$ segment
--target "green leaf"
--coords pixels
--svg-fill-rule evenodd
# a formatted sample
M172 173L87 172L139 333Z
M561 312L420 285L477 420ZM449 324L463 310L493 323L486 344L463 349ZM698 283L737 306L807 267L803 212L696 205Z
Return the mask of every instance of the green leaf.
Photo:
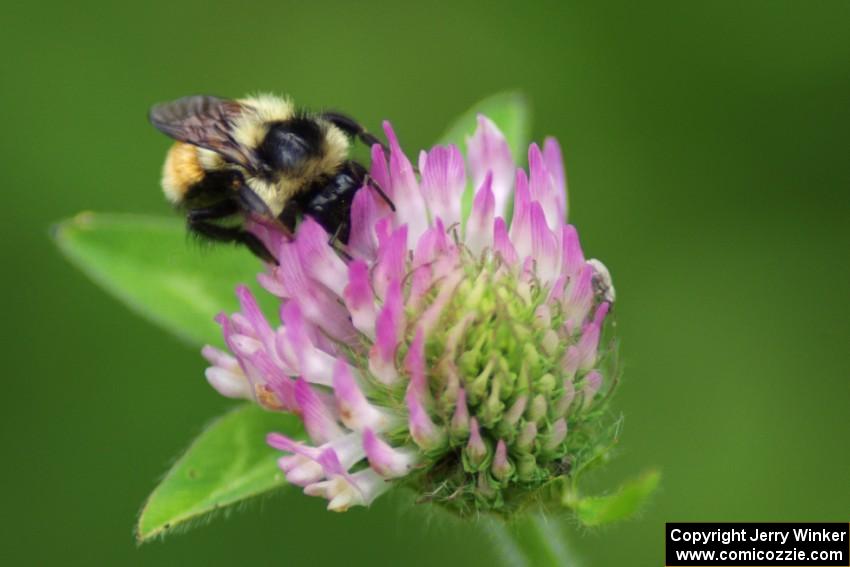
M611 523L629 518L639 511L658 487L661 475L659 471L651 470L639 477L624 484L615 492L609 495L580 498L574 501L570 501L569 497L565 495L565 504L574 509L579 521L588 526L596 526Z
M191 445L149 497L141 512L136 529L137 541L143 543L180 527L184 527L228 506L271 491L284 485L284 478L276 463L277 452L265 443L265 434L275 431L297 438L303 436L301 425L296 416L267 412L252 404L245 404L226 414L211 424Z
M509 91L492 95L480 101L456 120L439 139L439 144L454 144L461 148L465 148L466 138L474 133L477 126L477 116L482 113L495 123L504 134L510 147L513 158L518 165L525 163L527 150L530 138L531 112L526 98L521 92ZM463 197L462 218L466 219L470 211L475 189L468 185Z
M521 92L509 91L492 95L478 102L453 122L440 139L438 143L443 144L455 144L461 148L465 147L466 138L472 135L477 127L477 117L479 113L486 116L496 124L507 138L513 156L517 163L524 163L530 135L530 109L526 98Z
M57 244L66 257L101 286L138 313L193 344L222 344L220 329L212 318L220 311L235 311L238 305L233 289L240 283L254 282L262 264L243 248L218 246L205 251L188 238L184 224L178 219L132 215L83 213L58 225L54 233ZM266 294L258 294L260 301L273 299Z

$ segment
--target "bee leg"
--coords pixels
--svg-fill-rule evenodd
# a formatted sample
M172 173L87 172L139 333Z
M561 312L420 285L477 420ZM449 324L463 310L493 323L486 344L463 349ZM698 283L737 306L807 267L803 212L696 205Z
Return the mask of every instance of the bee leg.
M354 258L343 249L344 245L339 237L345 228L345 224L341 224L337 226L335 232L331 236L328 241L328 245L349 262Z
M268 250L261 240L253 234L240 228L234 227L223 227L204 220L193 219L190 214L188 218L188 226L189 230L201 236L214 241L238 243L244 245L256 256L264 261L277 265L278 261Z
M238 190L237 195L238 199L244 210L248 211L262 217L270 218L273 216L267 205L251 188L246 185L241 185Z
M364 179L364 185L368 185L372 189L384 200L393 212L395 212L396 208L394 203L375 180L371 176L367 174Z
M382 141L372 134L367 131L361 124L351 117L337 112L326 112L319 115L342 130L350 136L358 138L360 141L371 148L374 144L379 144L385 152L389 151L388 147Z
M347 168L352 175L360 182L362 186L368 186L374 190L387 204L394 213L396 208L393 202L387 194L383 190L374 178L371 177L365 167L355 161L350 161L346 163Z

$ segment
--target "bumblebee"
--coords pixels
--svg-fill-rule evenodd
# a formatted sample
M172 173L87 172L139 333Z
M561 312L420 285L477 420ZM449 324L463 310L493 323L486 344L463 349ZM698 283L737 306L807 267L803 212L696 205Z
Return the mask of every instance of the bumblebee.
M279 223L290 234L303 214L312 217L332 235L331 240L348 241L351 203L356 192L365 185L372 187L393 208L392 202L368 176L366 167L349 158L350 144L354 138L370 146L382 143L351 117L333 112L311 113L298 109L287 99L268 94L239 100L229 100L211 96L191 96L154 106L148 115L152 125L176 141L168 152L162 174L162 187L168 200L186 215L189 231L205 239L243 244L264 261L277 262L258 238L244 228L244 221L252 216Z

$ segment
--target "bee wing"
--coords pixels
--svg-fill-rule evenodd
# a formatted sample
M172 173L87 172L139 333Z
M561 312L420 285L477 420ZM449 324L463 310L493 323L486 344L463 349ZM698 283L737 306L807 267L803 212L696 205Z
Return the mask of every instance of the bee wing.
M256 171L258 163L252 151L238 143L230 134L233 121L245 110L241 103L212 96L197 95L181 98L171 102L156 105L150 109L149 119L153 126L165 134L177 140L211 150L219 154L226 160L246 168L250 171Z

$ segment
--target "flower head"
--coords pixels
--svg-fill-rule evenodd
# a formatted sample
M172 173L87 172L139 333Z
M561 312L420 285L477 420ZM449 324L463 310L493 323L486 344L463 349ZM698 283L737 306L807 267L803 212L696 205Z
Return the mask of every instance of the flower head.
M270 432L267 443L283 452L279 464L289 482L305 487L305 493L326 498L332 511L367 504L395 484L409 485L424 499L439 502L461 513L487 510L510 512L550 480L567 475L587 454L601 410L602 393L613 383L601 365L600 337L614 297L610 276L601 261L585 259L575 228L566 223L566 186L560 148L552 138L528 149L529 170L516 169L504 137L492 122L481 116L476 133L467 140L468 161L456 146L438 146L419 155L417 171L403 151L389 123L384 124L390 155L377 146L372 149L371 177L395 203L394 211L368 185L356 193L351 209L351 234L343 255L328 245L329 235L315 221L305 217L292 239L269 224L255 222L252 229L280 261L258 277L264 289L280 298L280 325L271 326L247 288L237 289L241 311L219 319L230 354L206 346L207 380L224 396L250 398L269 410L297 413L303 421L310 443ZM463 220L461 203L469 181L473 192L471 214ZM513 212L509 223L504 212L513 193Z

